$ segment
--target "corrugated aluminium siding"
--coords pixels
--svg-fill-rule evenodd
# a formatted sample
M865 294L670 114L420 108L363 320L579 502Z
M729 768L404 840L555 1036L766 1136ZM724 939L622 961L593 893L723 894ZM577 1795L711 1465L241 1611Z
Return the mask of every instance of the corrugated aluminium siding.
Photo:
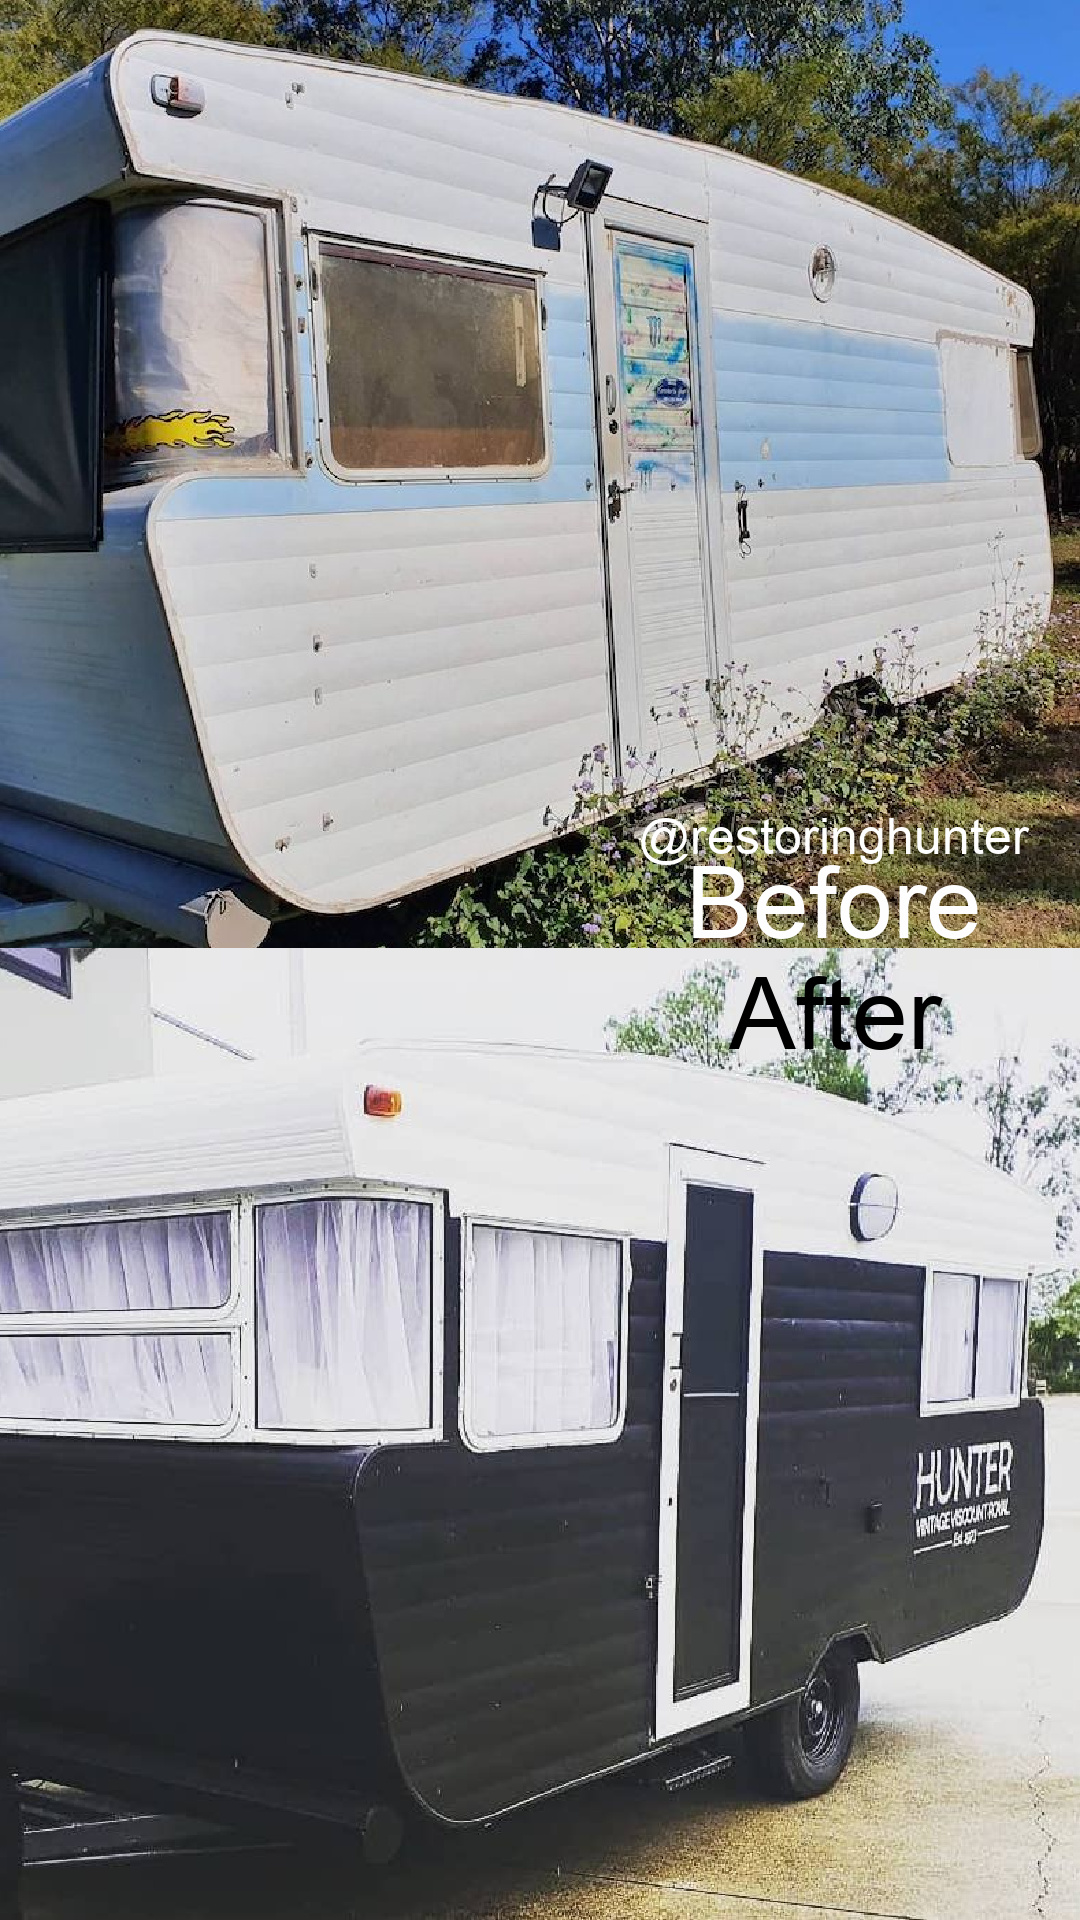
M836 290L824 313L824 324L933 341L942 325L1012 339L1030 339L1031 298L973 260L849 198L732 154L537 102L471 93L461 88L287 55L197 45L178 36L146 34L124 44L110 70L118 114L138 170L157 177L203 177L293 192L311 217L347 232L361 207L369 238L441 246L464 257L489 258L492 239L526 252L533 194L546 177L565 181L585 152L614 166L609 196L710 223L715 308L797 319L808 311L810 258L817 245L830 244L839 262ZM173 119L150 104L149 77L168 62L205 77L209 107L196 123ZM567 234L563 248L574 249L578 236ZM290 99L294 77L305 90Z
M813 1416L873 1409L883 1414L918 1411L924 1280L923 1268L885 1264L868 1259L814 1258L803 1254L766 1252L764 1265L760 1409L762 1421L791 1416Z
M722 475L725 488L830 489L944 482L949 476L940 358L936 345L848 332L807 320L799 323L721 314L714 321L714 359Z
M153 530L158 563L174 608L178 649L219 801L248 863L285 897L335 907L384 898L543 837L545 812L566 813L583 753L610 737L606 621L597 521L591 358L583 298L546 291L550 465L536 480L349 483L315 467L303 480L193 480L164 497ZM306 434L315 436L310 361L306 359Z
M185 663L218 793L245 858L283 893L330 905L380 898L543 835L544 810L564 806L585 748L608 738L606 648L594 508L538 504L534 507L461 506L455 513L393 512L161 523L161 550L176 599Z
M769 678L778 708L794 707L802 726L813 720L826 672L834 682L868 670L878 644L896 661L904 655L911 670L904 676L908 693L945 684L977 664L983 639L998 640L1013 629L1035 633L1049 611L1052 573L1041 473L1032 462L992 471L980 471L940 486L884 486L830 490L751 491L748 502L749 548L741 551L732 514L724 519L725 576L735 660L748 663L754 678Z
M144 543L147 492L134 490L106 503L103 545L94 553L21 553L0 559L0 794L16 806L150 844L222 868L236 867L235 855L217 814Z
M655 1611L644 1584L656 1565L664 1248L654 1243L633 1243L630 1299L627 1418L623 1433L613 1444L472 1454L455 1437L447 1447L374 1454L359 1483L357 1502L371 1613L390 1733L403 1773L420 1799L448 1821L470 1821L626 1761L648 1748L655 1663Z

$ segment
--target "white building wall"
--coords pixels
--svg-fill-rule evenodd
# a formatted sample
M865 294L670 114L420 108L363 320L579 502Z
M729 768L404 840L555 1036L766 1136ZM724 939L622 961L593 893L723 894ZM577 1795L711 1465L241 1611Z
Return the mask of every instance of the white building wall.
M149 954L143 949L111 949L72 959L70 998L0 968L0 1099L137 1077L152 1072Z

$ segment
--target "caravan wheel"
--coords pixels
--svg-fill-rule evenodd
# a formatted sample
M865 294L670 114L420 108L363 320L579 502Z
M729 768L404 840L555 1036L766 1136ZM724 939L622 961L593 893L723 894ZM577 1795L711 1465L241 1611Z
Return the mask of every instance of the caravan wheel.
M860 1698L858 1666L852 1653L843 1646L830 1650L811 1676L802 1693L746 1724L747 1745L762 1784L785 1799L800 1799L816 1796L831 1788L844 1768L851 1751L858 1722Z

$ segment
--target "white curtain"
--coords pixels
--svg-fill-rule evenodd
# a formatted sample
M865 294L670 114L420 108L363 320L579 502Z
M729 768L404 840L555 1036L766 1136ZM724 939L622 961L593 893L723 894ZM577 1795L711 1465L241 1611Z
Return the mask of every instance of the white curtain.
M430 1206L406 1201L341 1198L263 1206L256 1213L257 1261L258 1424L265 1429L395 1431L428 1428L432 1417L432 1247Z
M478 1438L608 1431L615 1425L618 1412L622 1275L622 1250L619 1242L588 1237L477 1225L473 1237L473 1265L468 1284L467 1395L470 1428Z
M225 1304L231 1287L230 1215L221 1212L20 1228L0 1232L0 1310L1 1314L85 1313L213 1308Z
M1016 1393L1021 1362L1022 1333L1021 1286L1017 1281L992 1278L983 1281L980 1299L976 1369L976 1399L990 1399L1008 1397Z
M119 477L135 479L208 453L198 425L174 424L172 437L167 430L169 415L211 415L209 453L214 459L273 450L273 424L265 227L259 214L200 203L130 209L115 221L113 297L115 343L114 418L107 444ZM166 420L155 434L139 423L159 421Z
M975 1311L977 1281L973 1275L945 1272L933 1274L930 1319L930 1349L927 1374L927 1399L935 1403L965 1400L972 1394Z
M161 1333L74 1333L0 1336L0 1417L10 1420L84 1421L117 1425L155 1424L189 1426L222 1426L232 1412L232 1370L229 1335L185 1332L173 1335Z

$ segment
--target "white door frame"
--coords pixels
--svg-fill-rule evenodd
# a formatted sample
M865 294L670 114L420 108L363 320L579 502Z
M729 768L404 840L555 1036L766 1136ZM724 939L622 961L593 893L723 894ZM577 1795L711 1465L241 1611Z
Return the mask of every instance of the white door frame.
M641 747L647 738L634 629L626 521L608 520L608 490L612 481L626 485L625 427L620 379L613 268L614 236L673 242L690 250L693 262L693 296L689 310L692 377L696 378L695 425L702 482L698 500L702 581L706 626L706 675L711 683L731 658L723 577L722 502L711 330L709 231L706 221L651 210L606 196L596 214L585 223L594 343L601 521L608 589L615 755L620 768L627 743ZM618 433L608 431L612 416L618 422Z
M658 1739L706 1725L749 1705L753 1593L763 1258L761 1244L760 1202L764 1183L763 1164L716 1152L673 1145L669 1151L669 1188L660 1479L658 1625L655 1709L655 1734ZM675 1695L677 1545L682 1381L682 1335L687 1189L691 1185L716 1187L753 1195L754 1205L749 1312L738 1674L735 1680L677 1699Z

